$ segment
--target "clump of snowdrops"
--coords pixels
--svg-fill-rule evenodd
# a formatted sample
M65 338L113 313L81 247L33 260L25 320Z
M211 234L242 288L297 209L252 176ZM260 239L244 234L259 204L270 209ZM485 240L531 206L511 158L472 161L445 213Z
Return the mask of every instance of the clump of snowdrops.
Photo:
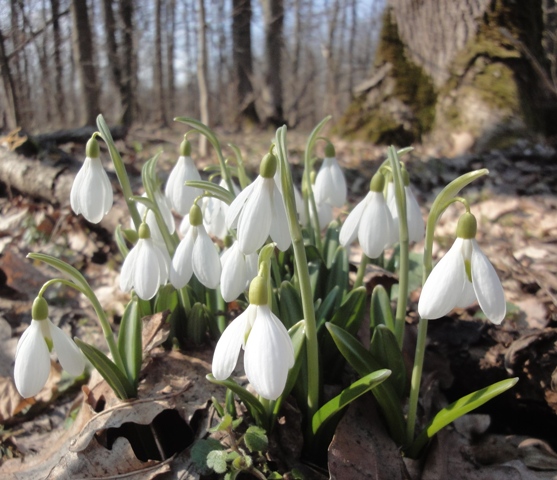
M87 358L122 400L136 397L142 358L141 317L169 310L172 336L180 346L216 341L209 381L220 385L243 403L257 427L271 433L286 397L293 395L302 413L305 450L308 456L318 456L328 441L343 408L366 392L372 392L391 436L406 456L418 457L438 430L513 386L518 379L504 380L463 397L428 419L416 419L428 321L443 317L456 307L466 307L477 301L488 320L498 325L505 317L505 299L498 275L475 241L477 223L465 198L457 196L465 186L489 172L484 169L462 175L444 188L433 203L425 224L412 190L409 175L400 159L408 150L387 149L387 158L372 178L365 198L351 209L346 205L347 187L331 141L319 136L327 118L316 127L307 140L301 186L293 183L285 127L280 128L262 159L257 177L250 181L239 148L229 145L234 158L226 160L214 131L192 118L175 119L191 128L183 139L176 163L163 190L156 169L158 155L147 161L142 170L143 192L133 192L121 159L103 117L98 117L98 130L87 145L86 158L71 191L71 208L92 223L98 223L112 206L112 188L100 160L99 138L107 145L130 215L130 223L117 228L116 241L123 258L119 287L131 295L117 335L83 274L60 259L42 254L28 255L57 269L62 275L45 283L34 301L31 324L18 343L14 376L18 390L24 398L38 394L49 376L50 352L54 349L63 368L73 375L82 373ZM90 300L103 331L109 355L77 338L71 339L49 320L45 291L56 282L78 290ZM410 270L409 245L425 237L425 246L422 258L423 286L418 308L421 317L411 378L406 378L402 347L405 332ZM463 208L452 247L433 269L432 254L435 226L445 209L456 202ZM219 163L206 169L207 181L202 180L193 160L189 135L206 135ZM369 296L363 283L366 267L371 262L385 266L398 274L398 285L390 291L378 285ZM338 383L347 363L352 367L355 380L332 399L324 398L324 384ZM362 251L355 279L350 280L349 248L358 241ZM355 336L365 318L370 318L371 343L365 345ZM244 369L251 391L233 375L242 349ZM315 152L317 143L323 142L325 156L317 172ZM243 311L229 322L227 304L234 301ZM343 223L333 214L340 208L349 211ZM223 457L222 469L232 458Z

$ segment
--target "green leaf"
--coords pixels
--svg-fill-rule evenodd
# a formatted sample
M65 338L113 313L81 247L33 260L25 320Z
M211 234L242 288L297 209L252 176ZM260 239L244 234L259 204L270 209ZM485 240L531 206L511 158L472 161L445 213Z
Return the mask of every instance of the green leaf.
M389 379L389 383L393 386L400 399L404 398L407 389L406 378L406 369L403 357L398 344L395 334L389 328L384 325L379 325L374 329L370 345L370 352L373 356L383 368L390 369L393 373Z
M336 251L327 277L326 290L328 292L332 290L337 285L341 290L343 295L348 290L349 278L349 264L347 252L342 246L339 246Z
M331 320L330 323L341 327L351 333L355 333L359 327L360 324L363 317L367 293L365 287L359 287L354 289L348 294Z
M36 253L29 253L26 257L31 259L41 261L53 267L62 273L70 277L71 280L83 291L92 291L84 276L76 269L72 266L57 258L46 254Z
M244 442L246 446L250 452L265 452L268 448L268 438L265 430L259 427L255 426L250 426L247 430L244 436Z
M119 251L123 258L125 258L129 252L120 224L116 228L114 236Z
M369 351L365 349L357 339L340 327L330 323L325 324L338 349L351 366L355 369L358 374L362 377L382 368L374 358ZM398 397L392 386L386 384L382 384L371 390L384 414L387 422L391 438L400 445L403 445L405 438L405 426L400 404Z
M331 289L326 297L316 310L315 314L316 318L317 329L318 331L322 328L334 309L334 308L338 307L339 302L342 297L341 289L338 285Z
M224 446L218 441L212 438L208 438L206 439L199 439L191 446L191 458L197 469L204 475L209 475L212 471L208 468L207 461L207 457L210 452L217 450L224 450Z
M214 378L213 374L208 374L206 377L209 382L226 387L235 393L243 402L258 425L267 425L267 415L265 409L259 400L255 396L239 385L230 379L221 381Z
M159 288L156 298L154 311L157 313L159 312L163 312L167 310L174 311L174 310L178 304L178 297L176 289L169 283Z
M210 313L205 305L197 301L192 307L188 316L186 325L187 333L187 339L191 341L196 345L200 345L204 342L210 318Z
M231 204L234 199L234 195L224 188L214 183L206 181L201 180L199 181L188 181L184 184L189 187L197 188L209 193L213 197L224 202L229 205Z
M134 297L127 305L123 315L118 336L118 348L124 364L128 378L136 385L141 368L142 360L142 322L139 310L137 297Z
M320 429L339 412L343 409L350 403L365 393L376 387L386 380L391 375L391 371L386 369L382 369L371 373L361 378L346 388L338 395L321 407L314 415L312 419L312 430L315 436L319 436Z
M220 422L215 426L209 429L209 432L226 431L232 424L233 420L231 415L229 414L224 414Z
M334 259L337 253L337 250L340 244L339 241L340 224L337 220L333 220L329 225L325 233L323 245L324 251L323 255L325 262L326 267L330 269Z
M373 328L379 325L386 325L394 334L395 330L395 327L391 305L389 297L385 289L382 285L377 285L373 290L371 300L370 314L371 328Z
M137 393L135 388L120 369L102 352L95 347L85 343L75 337L75 342L82 351L86 357L99 372L113 390L118 397L122 399L127 399L136 397Z
M212 450L207 456L207 466L214 470L218 474L222 474L226 472L228 468L227 461L227 452L223 450Z
M510 389L518 382L518 378L516 377L501 381L467 395L454 402L447 407L438 412L414 441L406 453L412 458L416 458L429 441L437 432L458 418L481 406L490 400Z
M280 286L279 291L280 302L278 304L280 314L279 317L287 329L293 326L303 318L303 310L300 296L297 289L289 281L283 281Z

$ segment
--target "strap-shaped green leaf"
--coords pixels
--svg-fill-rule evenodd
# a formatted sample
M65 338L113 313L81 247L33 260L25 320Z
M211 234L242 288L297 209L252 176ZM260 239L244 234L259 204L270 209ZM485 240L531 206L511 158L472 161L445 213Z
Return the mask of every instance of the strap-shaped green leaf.
M138 300L135 296L127 305L123 315L118 336L118 349L123 360L128 378L136 385L141 368L142 360L142 322L138 304Z
M331 323L326 323L326 326L340 352L348 362L356 371L362 377L367 375L382 368L373 357L369 351L364 348L358 340L345 330L338 326ZM385 416L391 437L396 442L400 445L404 445L405 435L405 426L399 399L393 387L384 383L371 390L377 401Z
M458 418L479 407L495 397L503 393L514 386L518 382L518 378L516 377L501 381L467 395L454 402L437 413L434 418L430 421L414 441L406 453L410 458L416 458L432 437L443 428L451 423Z
M354 289L347 295L332 319L330 323L341 327L351 333L355 333L357 330L363 317L366 300L366 287L360 287Z
M212 374L208 374L206 377L209 382L226 387L235 393L242 401L258 425L262 425L267 426L268 420L265 409L259 400L252 394L232 380L228 379L223 381L215 379Z
M370 316L371 329L379 325L386 325L393 333L395 330L394 320L390 300L385 288L381 285L377 285L373 290L371 299Z
M384 325L379 325L374 329L370 345L370 352L383 368L390 369L393 373L388 381L394 388L400 399L404 398L407 390L406 377L406 369L401 351L394 333Z
M334 309L337 309L342 297L341 287L337 285L329 291L326 297L316 310L316 315L317 327L318 331L322 328Z
M330 269L338 248L340 244L339 241L340 224L337 220L333 220L329 225L325 233L323 244L323 256L325 261L326 267Z
M303 318L303 310L301 300L297 289L289 282L283 281L280 286L279 291L279 296L280 300L278 303L280 313L279 317L285 325L287 329L290 328Z
M327 276L326 287L326 292L332 291L330 290L336 286L338 286L342 289L343 296L348 289L349 273L349 264L347 252L341 245L336 250L336 251Z
M76 338L75 342L90 362L98 371L119 398L124 399L134 398L137 394L136 389L119 368L102 352L96 348Z
M339 412L353 401L365 393L375 388L387 379L391 375L391 371L387 369L381 369L365 376L356 381L346 388L338 395L321 407L314 415L312 419L312 430L315 436L318 436L321 428Z

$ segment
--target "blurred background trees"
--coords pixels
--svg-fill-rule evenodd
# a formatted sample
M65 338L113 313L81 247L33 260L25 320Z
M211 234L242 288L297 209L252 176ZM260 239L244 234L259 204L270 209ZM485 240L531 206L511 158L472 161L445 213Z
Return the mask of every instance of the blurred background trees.
M201 118L212 126L231 130L282 125L309 128L330 113L337 133L379 143L405 144L426 139L449 144L455 149L480 143L489 144L491 138L535 132L553 136L557 127L556 42L557 9L553 0L512 1L508 0L284 0L3 0L0 5L0 130L7 131L19 126L32 133L91 124L100 111L114 124L150 123L160 126L168 125L174 116L185 115Z

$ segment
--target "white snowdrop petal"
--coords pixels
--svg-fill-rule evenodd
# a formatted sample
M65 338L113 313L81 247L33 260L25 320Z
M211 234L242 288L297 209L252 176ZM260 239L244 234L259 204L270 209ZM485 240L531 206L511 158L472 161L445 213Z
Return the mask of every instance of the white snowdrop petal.
M290 362L290 350L284 341L284 337L271 317L272 313L267 305L258 307L257 317L252 328L245 348L244 363L245 372L252 386L259 395L270 400L276 400L282 393L286 383Z
M48 378L50 371L50 358L48 348L45 340L42 334L40 325L38 321L32 320L31 324L26 331L27 334L22 336L18 343L14 369L14 377L16 388L22 397L27 398L37 395L43 388Z
M155 250L154 251L153 239L149 238L147 239L140 239L139 242L143 242L139 249L137 255L136 264L134 274L134 289L139 298L145 300L149 300L154 297L158 290L160 285L160 270Z
M99 223L102 219L105 213L105 204L103 196L105 189L105 184L103 178L106 174L103 169L102 164L99 158L93 158L91 162L89 171L83 182L81 194L81 208L83 216L91 223Z
M129 292L133 286L134 274L138 249L138 244L130 250L123 263L120 275L120 289L124 292Z
M174 217L171 210L171 206L170 202L167 197L164 196L162 192L157 190L154 195L156 203L162 216L166 226L168 229L170 234L173 234L175 231L175 224ZM156 222L156 216L155 219Z
M358 235L358 230L363 213L371 197L371 191L354 208L349 214L341 228L339 236L339 240L342 246L346 247L355 241Z
M425 223L419 205L413 192L410 187L405 187L407 212L409 240L411 242L419 242L424 239L425 231Z
M240 250L245 254L250 254L258 250L266 241L269 235L272 221L272 199L274 180L257 177L262 180L253 188L251 193L245 203L238 220L237 229L237 233Z
M220 285L222 298L228 303L234 300L246 289L247 277L247 268L246 259L239 249L238 243L236 241L221 257L222 271Z
M272 185L273 204L272 205L272 220L269 233L272 239L276 243L279 250L284 251L290 247L291 241L286 211L283 198L274 181L269 185Z
M449 313L456 305L463 287L463 276L465 272L464 262L461 251L462 239L458 237L451 248L433 269L423 286L418 305L418 312L422 318L431 319L437 319Z
M500 324L506 316L506 305L504 293L500 280L494 268L487 258L480 249L475 240L472 240L473 249L471 263L472 261L472 282L480 307L489 320L496 324Z
M219 285L221 270L220 258L214 244L201 224L198 228L198 235L193 247L192 256L192 264L194 273L202 284L208 288L214 289Z
M346 181L342 170L338 164L337 159L333 157L329 168L331 179L332 177L333 188L332 188L329 196L331 204L336 207L342 207L346 203L347 191Z
M88 157L86 157L82 166L78 172L73 182L70 194L70 204L72 209L76 215L81 214L81 207L80 196L83 189L83 181L86 176L88 171L90 167L91 159Z
M388 244L391 239L392 223L392 217L381 192L369 192L373 194L370 198L369 202L362 215L358 231L358 239L364 253L370 258L376 258L380 256Z
M157 258L157 264L159 268L159 281L161 286L165 285L169 279L169 275L171 259L165 247L153 244L153 249L155 254Z
M212 372L214 377L218 380L226 380L232 373L236 365L241 348L243 344L246 331L249 327L249 321L250 309L255 308L250 305L245 311L230 323L221 336L216 346L212 363Z
M57 356L63 369L73 376L77 376L82 374L85 367L85 360L83 354L71 338L63 331L49 320L44 320L49 322L50 333Z
M227 212L226 217L226 225L228 229L236 228L238 218L245 204L253 189L262 181L262 177L257 177L257 179L238 194L230 205Z
M171 265L170 272L170 281L176 289L181 289L189 282L193 273L192 258L192 254L195 237L194 235L196 228L191 226L185 236L180 242L174 254Z

